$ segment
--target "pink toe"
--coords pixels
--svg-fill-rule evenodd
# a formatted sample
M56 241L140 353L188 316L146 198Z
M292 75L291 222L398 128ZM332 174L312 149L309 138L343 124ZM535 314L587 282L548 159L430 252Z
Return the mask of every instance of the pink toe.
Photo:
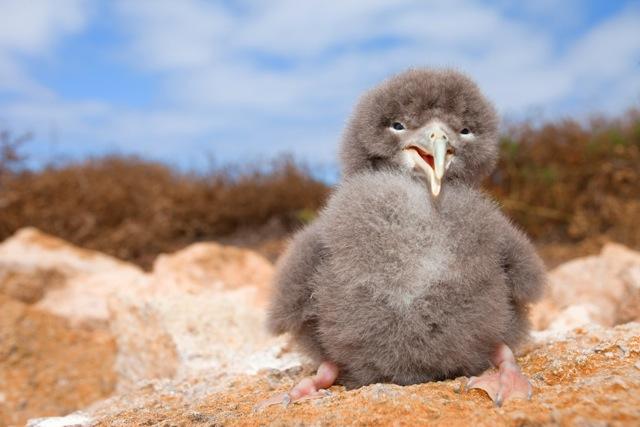
M301 380L289 393L293 401L299 400L301 398L307 395L314 394L317 390L314 380L308 377Z
M485 391L493 401L496 401L500 388L499 374L494 372L495 373L486 373L479 377L475 377L471 378L467 384L467 389L480 389Z
M284 404L289 397L287 393L280 393L260 402L255 406L254 411L258 412L270 406L278 404Z
M331 362L323 362L319 367L316 374L314 378L314 382L317 389L324 389L332 386L337 378L339 371L337 365Z

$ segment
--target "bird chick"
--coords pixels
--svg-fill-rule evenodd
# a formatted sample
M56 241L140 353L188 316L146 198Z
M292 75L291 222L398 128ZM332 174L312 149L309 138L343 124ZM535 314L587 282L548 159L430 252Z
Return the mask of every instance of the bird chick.
M302 349L319 364L318 374L303 380L287 394L270 399L266 404L324 396L324 390L337 381L350 388L378 382L390 382L403 385L457 377L479 375L493 364L499 370L470 379L468 387L485 389L498 405L510 397L529 397L532 388L517 366L512 352L528 334L527 306L542 294L544 267L527 238L504 217L494 203L475 188L493 170L497 157L497 117L493 108L470 79L452 70L413 69L393 77L362 96L342 138L341 157L344 177L315 222L298 233L279 263L268 315L268 328L275 334L289 332Z

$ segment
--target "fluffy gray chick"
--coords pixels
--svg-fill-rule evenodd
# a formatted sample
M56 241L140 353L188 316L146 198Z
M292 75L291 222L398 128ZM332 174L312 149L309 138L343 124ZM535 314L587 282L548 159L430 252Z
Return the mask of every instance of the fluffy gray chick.
M268 327L274 334L289 332L302 349L321 365L317 376L304 380L284 397L284 401L320 396L319 390L337 381L350 388L377 382L408 384L479 374L493 363L500 371L472 379L471 387L484 388L498 404L510 396L526 396L532 389L520 372L510 351L528 335L527 306L541 295L544 275L543 266L530 243L475 186L493 170L497 156L497 119L494 110L470 78L450 70L413 69L392 78L365 94L358 104L343 137L341 154L344 178L315 222L299 232L279 263L268 318Z

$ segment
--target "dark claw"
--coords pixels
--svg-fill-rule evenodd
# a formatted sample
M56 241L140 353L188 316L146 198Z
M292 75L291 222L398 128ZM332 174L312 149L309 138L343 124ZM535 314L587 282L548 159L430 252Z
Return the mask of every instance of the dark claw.
M283 397L282 404L286 409L288 407L291 402L291 397L288 393Z

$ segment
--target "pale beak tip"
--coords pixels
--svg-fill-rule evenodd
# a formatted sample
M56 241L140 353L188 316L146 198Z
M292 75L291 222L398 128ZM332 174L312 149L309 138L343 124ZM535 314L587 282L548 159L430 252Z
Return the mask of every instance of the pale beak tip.
M438 197L439 193L440 195L441 187L441 183L438 181L440 180L434 180L431 184L431 192L434 197Z

